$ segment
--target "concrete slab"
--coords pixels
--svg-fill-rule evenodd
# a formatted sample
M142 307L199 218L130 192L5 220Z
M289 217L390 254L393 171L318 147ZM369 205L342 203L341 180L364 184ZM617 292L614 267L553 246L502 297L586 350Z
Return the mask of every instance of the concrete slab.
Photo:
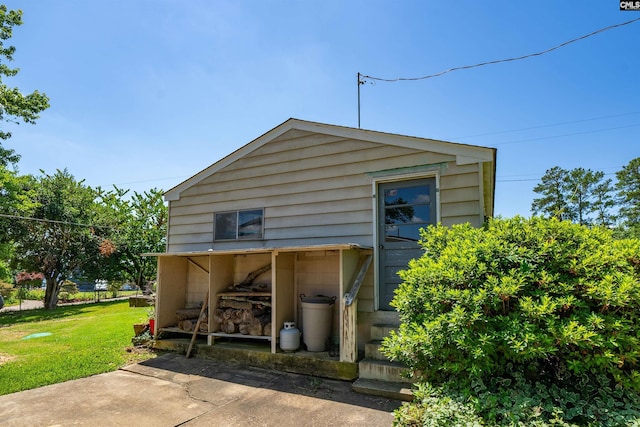
M166 354L157 358L113 372L0 397L0 425L14 427L37 426L185 426L192 427L216 425L225 426L376 426L390 426L393 420L392 411L400 405L401 401L374 396L361 395L352 391L350 382L320 378L196 358L186 359L183 355Z

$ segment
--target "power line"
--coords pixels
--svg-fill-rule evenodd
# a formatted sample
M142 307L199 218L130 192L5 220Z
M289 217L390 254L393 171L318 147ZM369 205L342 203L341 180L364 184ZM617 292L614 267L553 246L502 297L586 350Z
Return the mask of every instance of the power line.
M89 224L78 223L65 221L45 219L41 218L30 217L18 216L19 215L2 214L0 212L0 217L4 217L4 218L24 220L39 222L52 223L64 225L69 225L85 227L94 228L115 228L112 226L104 226Z
M516 61L542 55L553 51L573 43L587 38L603 32L612 29L627 25L635 22L640 21L640 17L632 20L602 28L585 35L566 41L560 44L542 51L521 56L504 59L489 61L476 64L451 68L438 73L424 76L407 78L403 77L395 78L390 79L358 74L360 78L365 79L387 82L410 81L414 81L427 79L441 76L454 71L479 67L493 64ZM358 85L365 83L359 80Z
M497 179L496 177L496 182L528 182L541 181L541 178L533 178L513 179ZM615 174L615 173L605 173L604 176L616 175Z
M517 132L538 129L552 127L561 126L569 124L573 124L606 119L640 114L640 112L629 112L620 114L610 115L578 120L562 122L550 124L533 126L529 127L500 131L496 131L479 134L470 135L450 138L452 140L456 140L475 137L486 136Z
M559 138L570 136L581 135L592 133L604 132L606 131L636 127L640 126L640 124L632 124L630 125L622 126L600 129L565 134L548 136L544 137L539 137L520 140L516 140L504 142L496 143L493 145L497 146L511 144L526 142Z

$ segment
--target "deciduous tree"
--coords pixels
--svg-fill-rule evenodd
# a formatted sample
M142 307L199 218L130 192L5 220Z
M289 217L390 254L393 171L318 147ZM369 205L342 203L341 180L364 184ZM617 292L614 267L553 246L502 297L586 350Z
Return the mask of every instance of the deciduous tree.
M9 268L9 262L14 252L11 236L15 236L15 225L16 221L15 216L19 216L26 209L31 205L28 196L30 190L32 179L28 176L20 176L14 171L0 163L0 280L11 281L11 272Z
M10 67L7 63L13 61L13 56L16 50L14 46L8 46L4 43L12 37L14 27L22 25L22 10L8 10L6 5L0 5L0 122L18 123L21 121L25 123L34 123L39 117L39 113L49 107L49 99L45 94L38 91L25 95L16 87L10 87L4 82L5 78L15 76L20 69ZM18 162L19 157L14 150L4 148L0 143L0 165L6 166L10 163ZM11 137L11 133L5 130L0 130L0 140L5 140Z
M100 255L93 267L94 274L109 280L117 280L133 282L143 290L146 283L156 278L156 258L142 257L141 253L152 253L163 252L165 248L168 216L168 212L163 200L163 192L156 188L140 193L134 192L133 196L127 198L128 190L116 188L114 190L100 193L100 223L109 226L102 229L100 248Z
M62 171L58 170L53 176L45 174L35 179L34 187L30 193L31 207L22 211L22 216L27 218L15 221L10 229L15 245L15 266L26 271L41 272L46 280L45 308L52 309L57 306L59 292L62 285L74 272L82 268L97 252L98 241L92 223L96 212L95 191L74 178L67 170Z

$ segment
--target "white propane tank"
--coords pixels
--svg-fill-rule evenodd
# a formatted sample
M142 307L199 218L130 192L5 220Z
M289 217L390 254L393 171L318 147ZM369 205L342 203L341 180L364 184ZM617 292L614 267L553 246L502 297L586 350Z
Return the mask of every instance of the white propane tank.
M299 330L296 326L295 322L284 322L284 327L280 331L280 347L283 351L288 352L292 352L297 350L300 346L300 338L301 334Z

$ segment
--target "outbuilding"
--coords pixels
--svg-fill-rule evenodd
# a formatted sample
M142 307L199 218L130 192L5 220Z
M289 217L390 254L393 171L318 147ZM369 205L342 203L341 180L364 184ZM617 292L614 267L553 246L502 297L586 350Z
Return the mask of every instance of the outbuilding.
M406 268L410 259L420 257L419 230L437 222L448 226L466 222L478 227L493 214L495 181L496 149L292 119L288 120L164 193L169 205L169 221L167 251L158 255L158 285L156 307L157 342L185 331L179 327L177 313L206 304L209 315L201 328L199 351L226 341L245 341L261 347L262 352L273 356L296 357L278 347L284 322L294 322L302 332L314 325L304 325L304 298L325 297L331 307L327 347L315 355L305 351L304 335L298 353L338 363L336 378L363 376L382 356L366 346L399 322L390 304L400 280L396 272ZM287 362L275 362L287 368Z

